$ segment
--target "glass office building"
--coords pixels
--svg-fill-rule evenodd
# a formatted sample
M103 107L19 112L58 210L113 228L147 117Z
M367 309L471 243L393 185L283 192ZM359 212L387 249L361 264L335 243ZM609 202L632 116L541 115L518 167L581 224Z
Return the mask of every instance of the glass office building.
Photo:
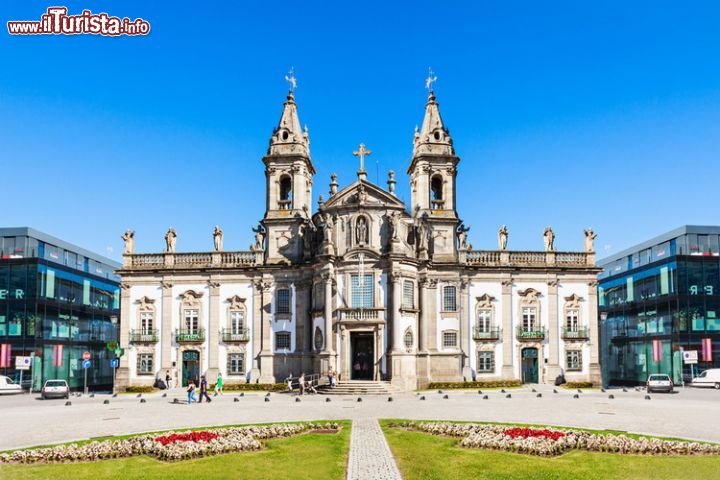
M109 361L115 356L106 349L107 342L118 340L119 298L119 278L113 273L121 264L30 228L0 228L0 373L19 381L21 372L15 369L15 356L31 356L31 369L23 372L23 384L37 391L47 379L66 379L72 389L83 389L85 371L82 367L83 352L91 352L91 365L86 374L90 389L104 389L112 387L113 372Z
M707 368L720 368L720 227L684 226L598 262L605 269L599 276L598 296L600 317L601 361L603 381L606 385L632 385L643 384L651 373L667 373L677 385ZM683 362L683 350L697 352L698 363L692 366Z

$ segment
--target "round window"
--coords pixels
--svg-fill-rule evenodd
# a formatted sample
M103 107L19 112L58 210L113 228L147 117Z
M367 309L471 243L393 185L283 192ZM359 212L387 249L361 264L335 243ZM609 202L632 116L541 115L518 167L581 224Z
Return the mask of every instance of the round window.
M323 346L324 340L322 332L319 327L316 327L314 335L314 342L315 348L317 351L321 350Z

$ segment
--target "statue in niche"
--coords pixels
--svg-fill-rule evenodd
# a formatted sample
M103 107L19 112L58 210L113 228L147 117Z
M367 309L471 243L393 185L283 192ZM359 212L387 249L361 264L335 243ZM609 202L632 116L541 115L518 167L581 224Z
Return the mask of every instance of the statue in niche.
M388 217L389 232L391 240L395 241L399 239L399 226L400 216L399 212L392 212Z
M122 253L129 255L134 253L134 231L129 229L128 229L121 237L124 242L124 252Z
M420 250L428 250L428 243L429 231L427 223L423 217L419 222L417 229L418 235L418 244Z
M543 234L545 250L549 252L554 251L554 243L555 235L551 227L546 227Z
M594 241L597 235L591 228L587 228L589 229L584 230L585 238L584 246L585 248L585 252L590 253L594 253Z
M357 197L358 203L363 204L367 202L367 193L364 186L361 183L358 189Z
M498 240L499 250L504 251L507 249L508 234L508 230L506 226L502 225L498 231Z
M217 224L213 232L214 249L219 252L223 250L223 231Z
M265 233L262 224L259 224L257 228L252 228L252 230L255 234L255 242L251 249L253 251L263 251L264 239Z
M364 216L360 216L357 220L356 225L356 243L359 244L368 243L368 227L366 218Z
M332 238L333 222L331 214L327 213L323 217L323 239L324 243L332 243Z
M313 230L311 221L306 221L301 227L301 232L303 243L303 254L308 257L311 254L313 245Z
M171 227L168 230L165 236L166 244L166 253L175 253L176 240L177 236L175 229Z

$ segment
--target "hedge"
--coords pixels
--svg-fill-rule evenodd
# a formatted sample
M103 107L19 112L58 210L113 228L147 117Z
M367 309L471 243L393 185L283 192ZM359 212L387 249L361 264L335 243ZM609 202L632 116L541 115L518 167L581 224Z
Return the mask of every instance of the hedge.
M225 383L223 386L223 391L262 391L281 392L287 390L287 384L283 383L268 384L256 383ZM214 390L215 386L214 384L208 386L208 390Z
M440 389L485 388L518 387L522 385L521 380L489 380L487 381L452 382L433 382L429 384L428 389Z
M564 384L563 385L564 388L575 389L590 388L594 387L592 382L568 382Z
M155 391L156 390L154 387L150 386L129 386L125 388L125 392L130 393L151 393Z

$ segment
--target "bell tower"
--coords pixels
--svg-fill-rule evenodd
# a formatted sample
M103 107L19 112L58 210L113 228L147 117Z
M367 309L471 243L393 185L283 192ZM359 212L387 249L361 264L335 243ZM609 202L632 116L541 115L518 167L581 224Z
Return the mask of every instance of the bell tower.
M456 187L457 165L461 160L455 153L452 138L442 119L432 84L438 79L431 72L426 82L426 87L429 93L425 109L425 115L420 129L415 131L413 143L413 156L407 172L410 176L411 188L411 209L417 223L427 223L420 231L427 231L427 241L429 252L435 261L455 261L457 257L456 232L460 222L456 209Z
M301 129L294 97L296 80L292 71L285 78L291 84L278 126L274 130L270 139L267 153L263 158L266 180L266 211L262 223L265 229L266 246L266 263L281 263L287 261L301 261L303 244L299 230L301 225L310 218L313 176L316 172L311 160L307 127Z

